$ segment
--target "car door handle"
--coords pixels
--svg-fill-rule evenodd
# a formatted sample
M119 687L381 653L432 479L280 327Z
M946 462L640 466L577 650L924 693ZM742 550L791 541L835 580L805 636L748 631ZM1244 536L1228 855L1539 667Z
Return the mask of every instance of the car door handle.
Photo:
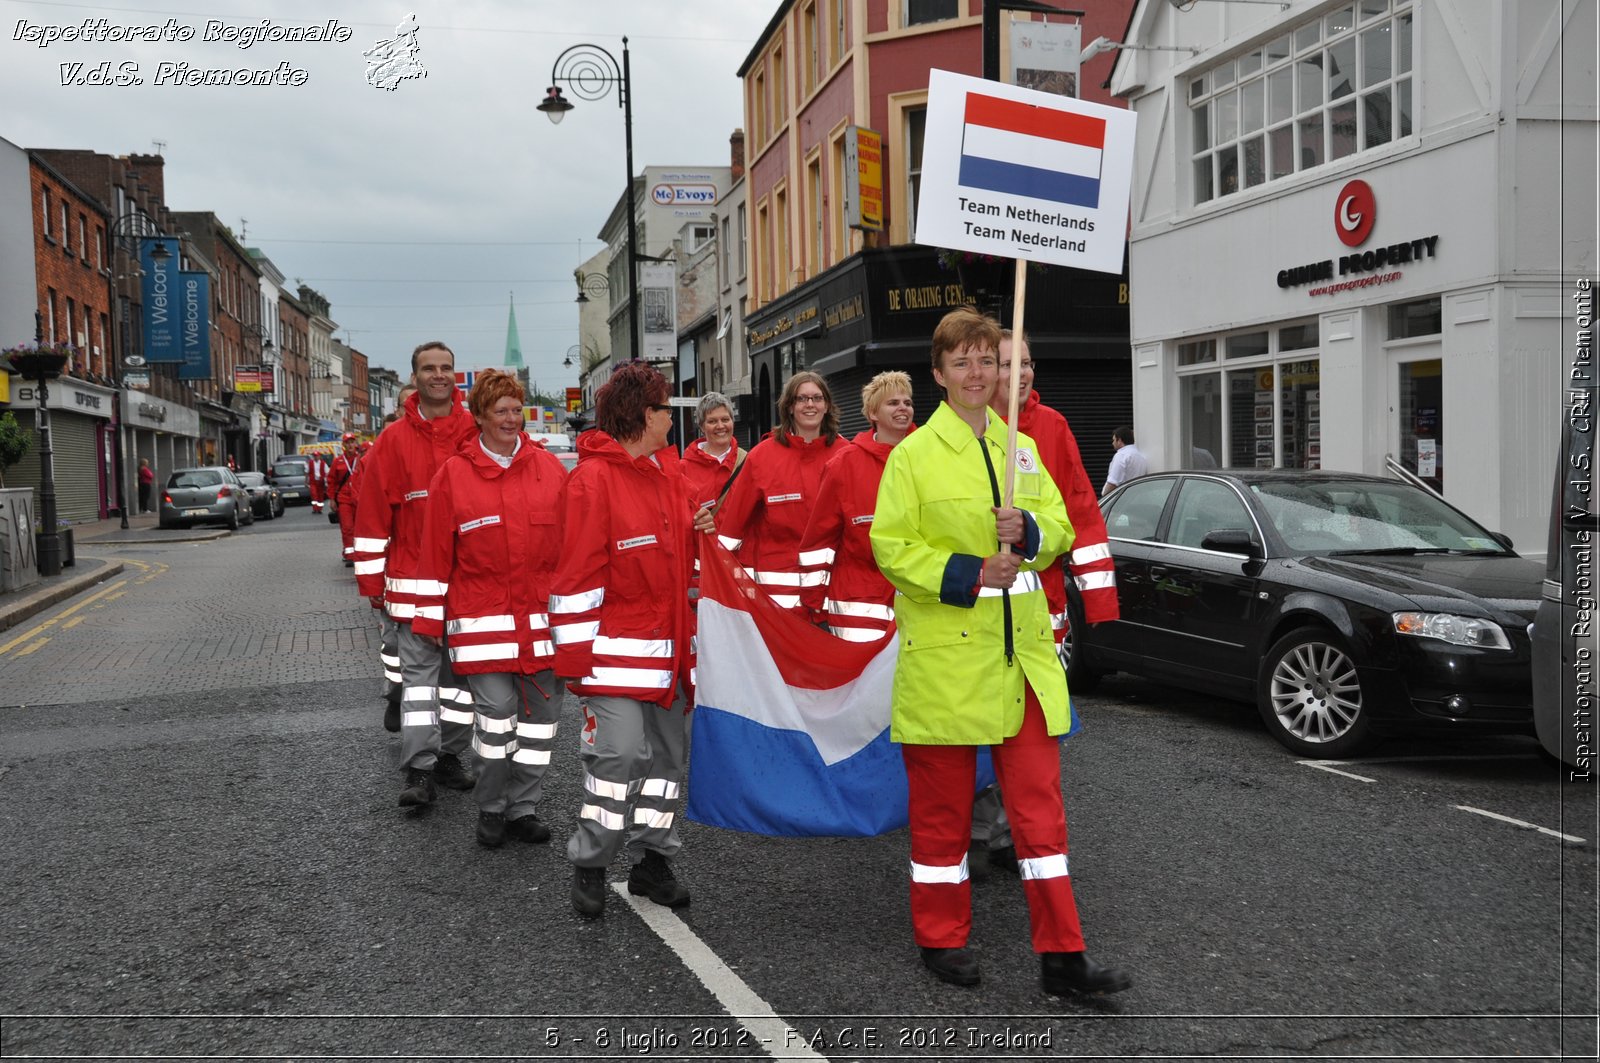
M1152 580L1163 580L1168 576L1169 572L1165 567L1159 566L1151 566L1148 570L1150 576Z

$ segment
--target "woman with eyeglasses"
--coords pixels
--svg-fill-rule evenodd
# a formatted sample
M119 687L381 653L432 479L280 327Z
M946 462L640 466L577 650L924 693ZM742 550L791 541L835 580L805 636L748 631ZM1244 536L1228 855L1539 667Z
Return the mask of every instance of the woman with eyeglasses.
M800 564L800 542L820 488L825 463L851 445L839 435L837 411L825 380L815 372L801 371L787 381L779 399L779 425L750 452L717 513L716 529L722 542L734 554L777 605L802 612L801 588L826 582L824 569Z
M822 569L826 581L802 587L801 599L813 615L825 617L830 633L851 641L873 641L882 637L893 621L894 588L882 574L873 556L870 536L880 481L890 451L915 428L911 378L902 371L885 371L874 376L862 389L862 408L870 427L856 435L851 446L829 461L825 467L818 498L801 541L800 562Z
M682 843L674 820L687 759L687 707L692 705L691 673L694 620L687 597L697 543L691 528L692 504L675 449L666 442L674 421L665 378L644 362L624 362L596 394L596 428L578 436L579 462L568 478L562 498L563 542L548 604L556 671L582 701L583 802L566 853L575 869L572 904L585 918L602 915L606 899L605 870L624 848L631 864L628 891L674 909L689 904L690 895L669 865Z

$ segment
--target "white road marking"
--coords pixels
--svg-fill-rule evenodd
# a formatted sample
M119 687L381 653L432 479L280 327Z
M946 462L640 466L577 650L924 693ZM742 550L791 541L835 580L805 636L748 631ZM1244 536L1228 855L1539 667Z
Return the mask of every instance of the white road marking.
M808 1048L803 1036L791 1027L678 918L668 909L629 894L621 881L610 885L678 956L686 966L712 993L730 1016L735 1018L753 1035L768 1054L781 1059L824 1060L828 1058Z
M1533 752L1526 753L1480 754L1456 754L1424 755L1357 759L1343 762L1353 764L1375 764L1458 760L1537 759L1538 754Z
M1366 783L1376 783L1375 779L1348 772L1332 766L1331 762L1303 760L1298 762L1303 765Z
M1484 816L1520 827L1533 830L1566 841L1582 843L1586 840L1581 837L1564 834L1548 828L1482 809L1471 806L1455 805L1456 809Z

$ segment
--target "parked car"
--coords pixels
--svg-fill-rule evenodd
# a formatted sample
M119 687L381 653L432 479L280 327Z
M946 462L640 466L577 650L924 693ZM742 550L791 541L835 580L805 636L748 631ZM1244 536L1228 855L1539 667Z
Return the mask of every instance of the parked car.
M1574 769L1574 778L1592 778L1596 745L1596 693L1594 555L1600 534L1600 494L1593 485L1596 458L1596 388L1589 373L1579 369L1571 375L1556 472L1542 597L1533 629L1534 693L1533 713L1536 731L1544 750Z
M285 455L274 462L269 477L285 503L294 502L310 504L312 497L309 485L310 459L296 455Z
M1121 620L1089 627L1074 615L1067 664L1074 689L1089 690L1102 672L1120 670L1219 695L1254 701L1271 735L1297 755L1332 758L1354 755L1383 733L1399 730L1532 733L1530 623L1537 607L1543 566L1512 551L1509 538L1487 530L1427 490L1394 479L1336 472L1279 470L1209 470L1150 475L1125 484L1102 500L1119 589Z
M253 524L254 516L248 492L232 470L222 466L179 469L171 473L161 495L158 520L161 528L185 527L195 523L223 522L233 531L243 524Z
M268 481L264 473L250 471L236 473L237 477L249 494L254 515L268 519L274 519L283 514L285 508L279 489Z

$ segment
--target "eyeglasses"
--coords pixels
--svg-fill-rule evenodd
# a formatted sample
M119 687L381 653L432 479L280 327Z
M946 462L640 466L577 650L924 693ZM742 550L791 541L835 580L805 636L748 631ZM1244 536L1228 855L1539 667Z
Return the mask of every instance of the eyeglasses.
M820 395L797 395L794 401L796 405L803 404L826 404L826 399Z
M673 407L669 404L650 404L648 408L651 410L658 412L669 412Z

